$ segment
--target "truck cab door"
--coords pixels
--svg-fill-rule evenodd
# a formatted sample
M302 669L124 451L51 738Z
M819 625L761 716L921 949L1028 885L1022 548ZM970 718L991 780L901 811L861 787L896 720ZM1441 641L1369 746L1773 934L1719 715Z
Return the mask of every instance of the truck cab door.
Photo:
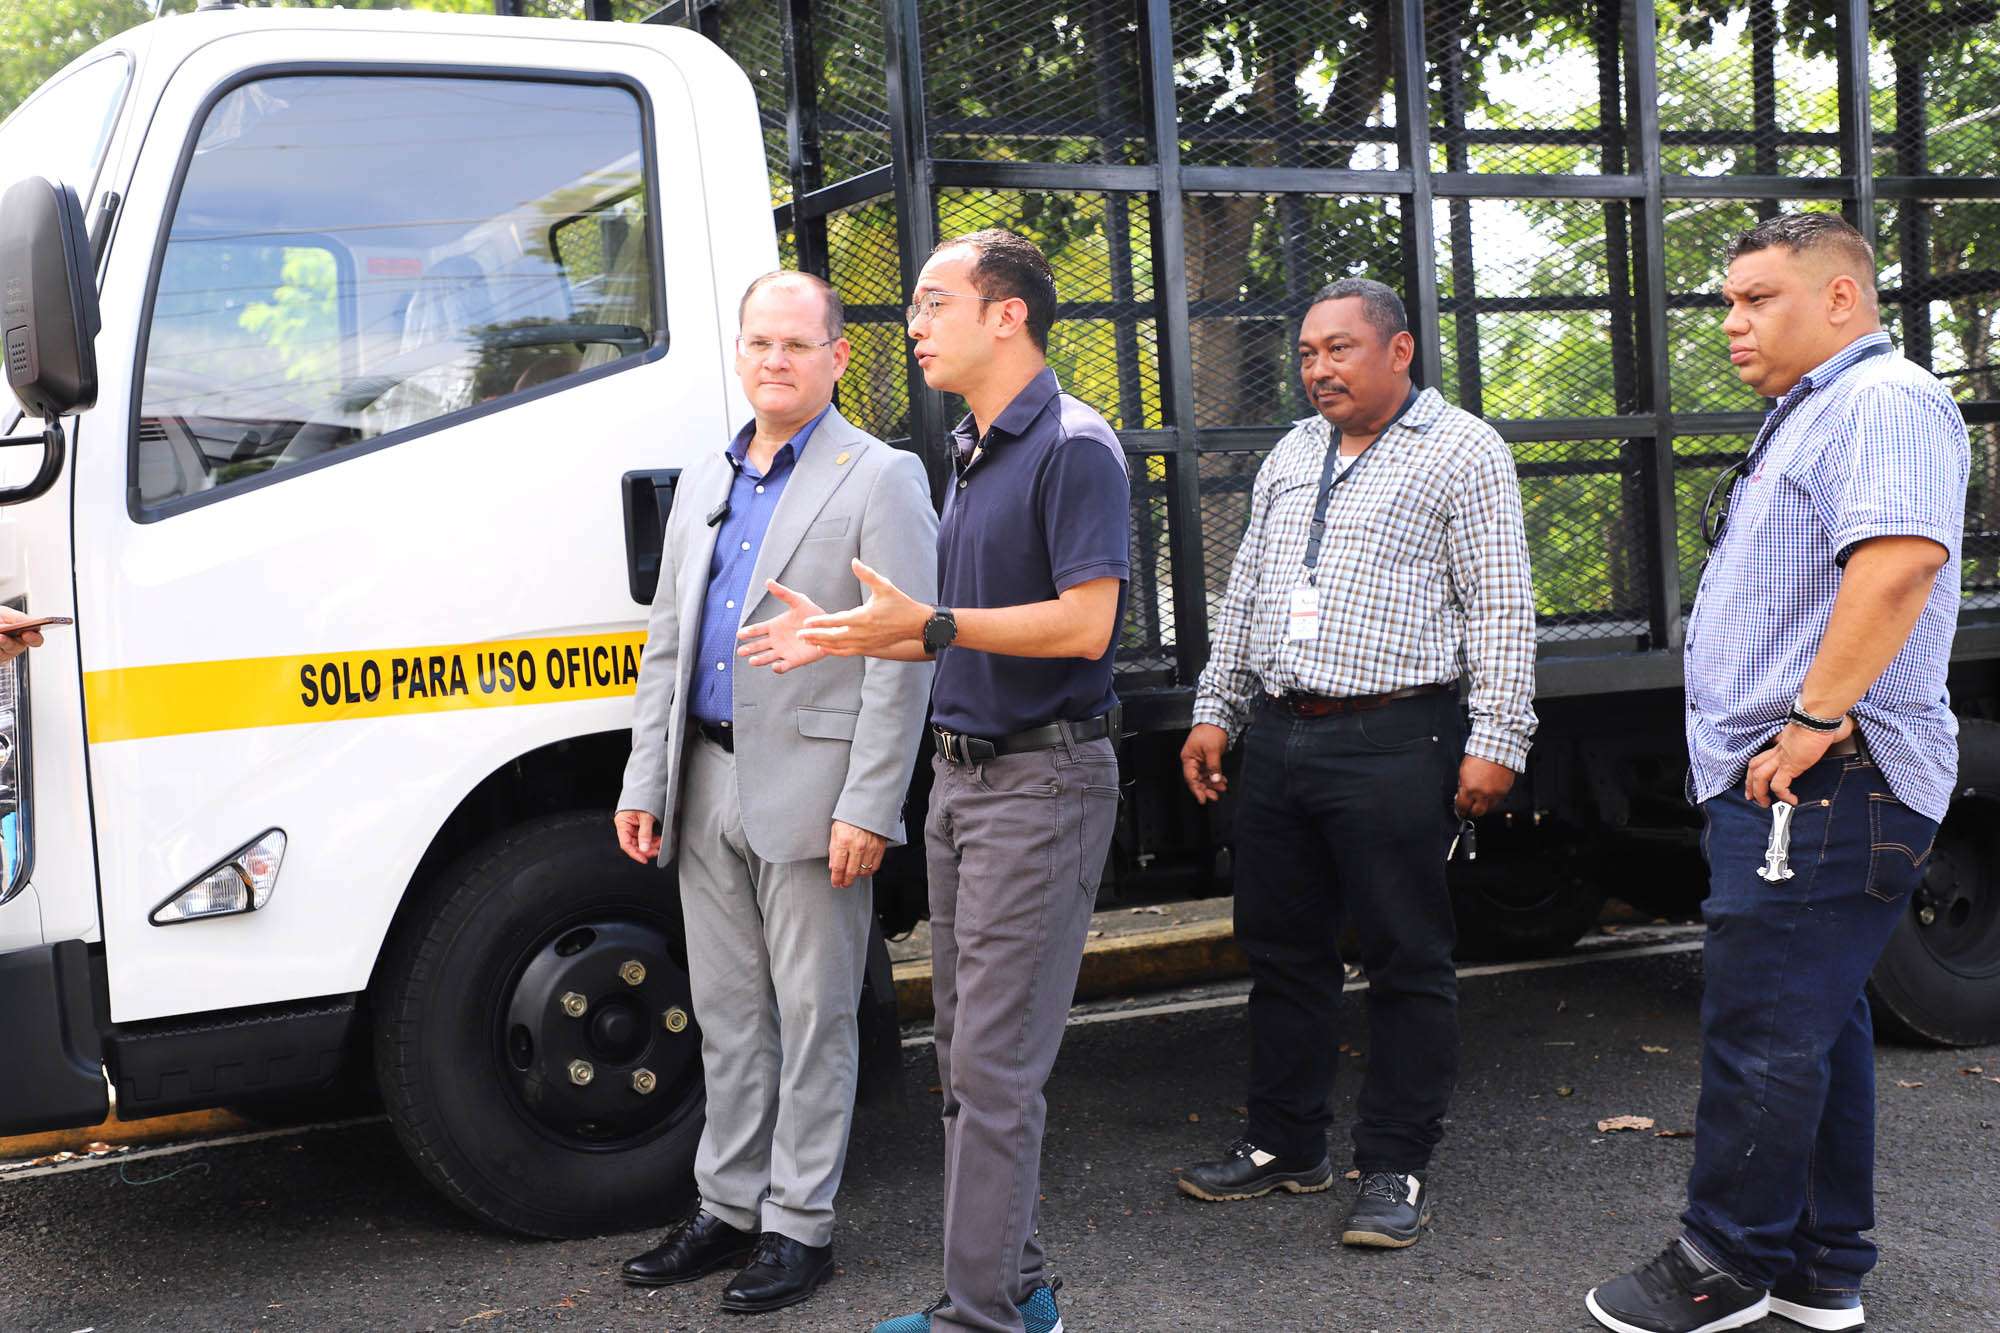
M690 89L673 60L600 24L601 37L525 42L483 23L446 35L434 21L396 14L302 16L207 43L173 70L136 163L103 301L130 321L123 352L106 350L98 439L77 456L76 580L85 698L112 1016L119 1022L363 990L400 897L441 826L483 778L540 745L626 726L643 609L631 599L618 496L625 473L676 465L727 430L706 205ZM252 863L275 880L252 894L230 877Z

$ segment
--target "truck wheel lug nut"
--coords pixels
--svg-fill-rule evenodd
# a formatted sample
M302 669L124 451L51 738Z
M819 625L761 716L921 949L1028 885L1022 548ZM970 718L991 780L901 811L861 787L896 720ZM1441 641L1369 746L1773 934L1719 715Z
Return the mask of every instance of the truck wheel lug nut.
M560 1005L565 1014L572 1018L581 1018L588 1009L588 1002L585 996L573 991L563 993L560 1000Z
M642 1095L652 1094L657 1085L657 1076L651 1071L643 1067L634 1071L631 1077L631 1085L634 1091Z
M1933 907L1927 905L1919 909L1917 914L1920 924L1927 927L1935 923L1937 913Z
M568 1067L569 1080L578 1087L589 1085L594 1077L594 1067L588 1062L582 1059L572 1060Z
M642 963L636 960L629 960L622 965L619 971L620 978L629 986L636 987L642 984L646 977L646 969Z
M663 1026L668 1032L678 1034L686 1029L688 1022L688 1016L686 1011L677 1005L668 1009L663 1015Z

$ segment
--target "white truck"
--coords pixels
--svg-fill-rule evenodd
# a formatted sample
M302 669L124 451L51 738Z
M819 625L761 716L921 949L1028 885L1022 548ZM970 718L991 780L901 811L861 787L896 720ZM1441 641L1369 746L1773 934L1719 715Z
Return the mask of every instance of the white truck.
M610 827L640 647L675 470L745 419L729 356L740 291L778 258L756 109L746 75L697 34L676 28L397 13L215 9L142 25L71 64L0 127L0 261L8 383L26 409L0 459L0 602L76 621L0 672L0 1001L9 1052L0 1072L0 1133L92 1123L107 1113L107 1078L122 1116L261 1102L326 1084L364 1041L396 1131L428 1180L481 1219L530 1234L575 1235L640 1224L680 1202L704 1108L673 881L620 856ZM894 1006L879 945L870 1014Z

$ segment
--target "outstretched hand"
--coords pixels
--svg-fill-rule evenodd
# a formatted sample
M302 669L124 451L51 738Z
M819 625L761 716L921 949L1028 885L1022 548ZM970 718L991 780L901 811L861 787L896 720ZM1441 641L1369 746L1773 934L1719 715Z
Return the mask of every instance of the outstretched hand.
M853 572L870 595L863 605L843 612L814 614L805 619L797 638L835 656L880 656L897 645L920 639L934 609L916 601L857 558L851 562Z
M811 664L827 655L827 649L800 638L800 629L808 619L822 615L822 609L812 599L773 580L767 580L767 590L788 608L781 615L740 629L738 655L747 659L750 666L770 666L778 674Z

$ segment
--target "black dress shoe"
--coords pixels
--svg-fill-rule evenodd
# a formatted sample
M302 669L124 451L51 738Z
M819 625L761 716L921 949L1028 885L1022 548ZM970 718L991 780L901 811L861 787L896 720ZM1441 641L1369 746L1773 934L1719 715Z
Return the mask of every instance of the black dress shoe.
M1193 1197L1209 1201L1233 1201L1257 1198L1281 1188L1294 1194L1326 1191L1334 1176L1329 1159L1322 1153L1317 1162L1281 1159L1241 1139L1231 1143L1221 1160L1199 1163L1186 1169L1177 1180L1179 1190Z
M756 1313L776 1310L806 1300L832 1275L834 1261L831 1245L812 1247L776 1232L765 1232L758 1240L753 1258L721 1294L721 1309L735 1313Z
M739 1265L752 1254L756 1241L754 1234L734 1228L704 1211L698 1211L671 1230L661 1245L625 1262L620 1273L626 1282L644 1286L666 1286L688 1282L723 1268Z

